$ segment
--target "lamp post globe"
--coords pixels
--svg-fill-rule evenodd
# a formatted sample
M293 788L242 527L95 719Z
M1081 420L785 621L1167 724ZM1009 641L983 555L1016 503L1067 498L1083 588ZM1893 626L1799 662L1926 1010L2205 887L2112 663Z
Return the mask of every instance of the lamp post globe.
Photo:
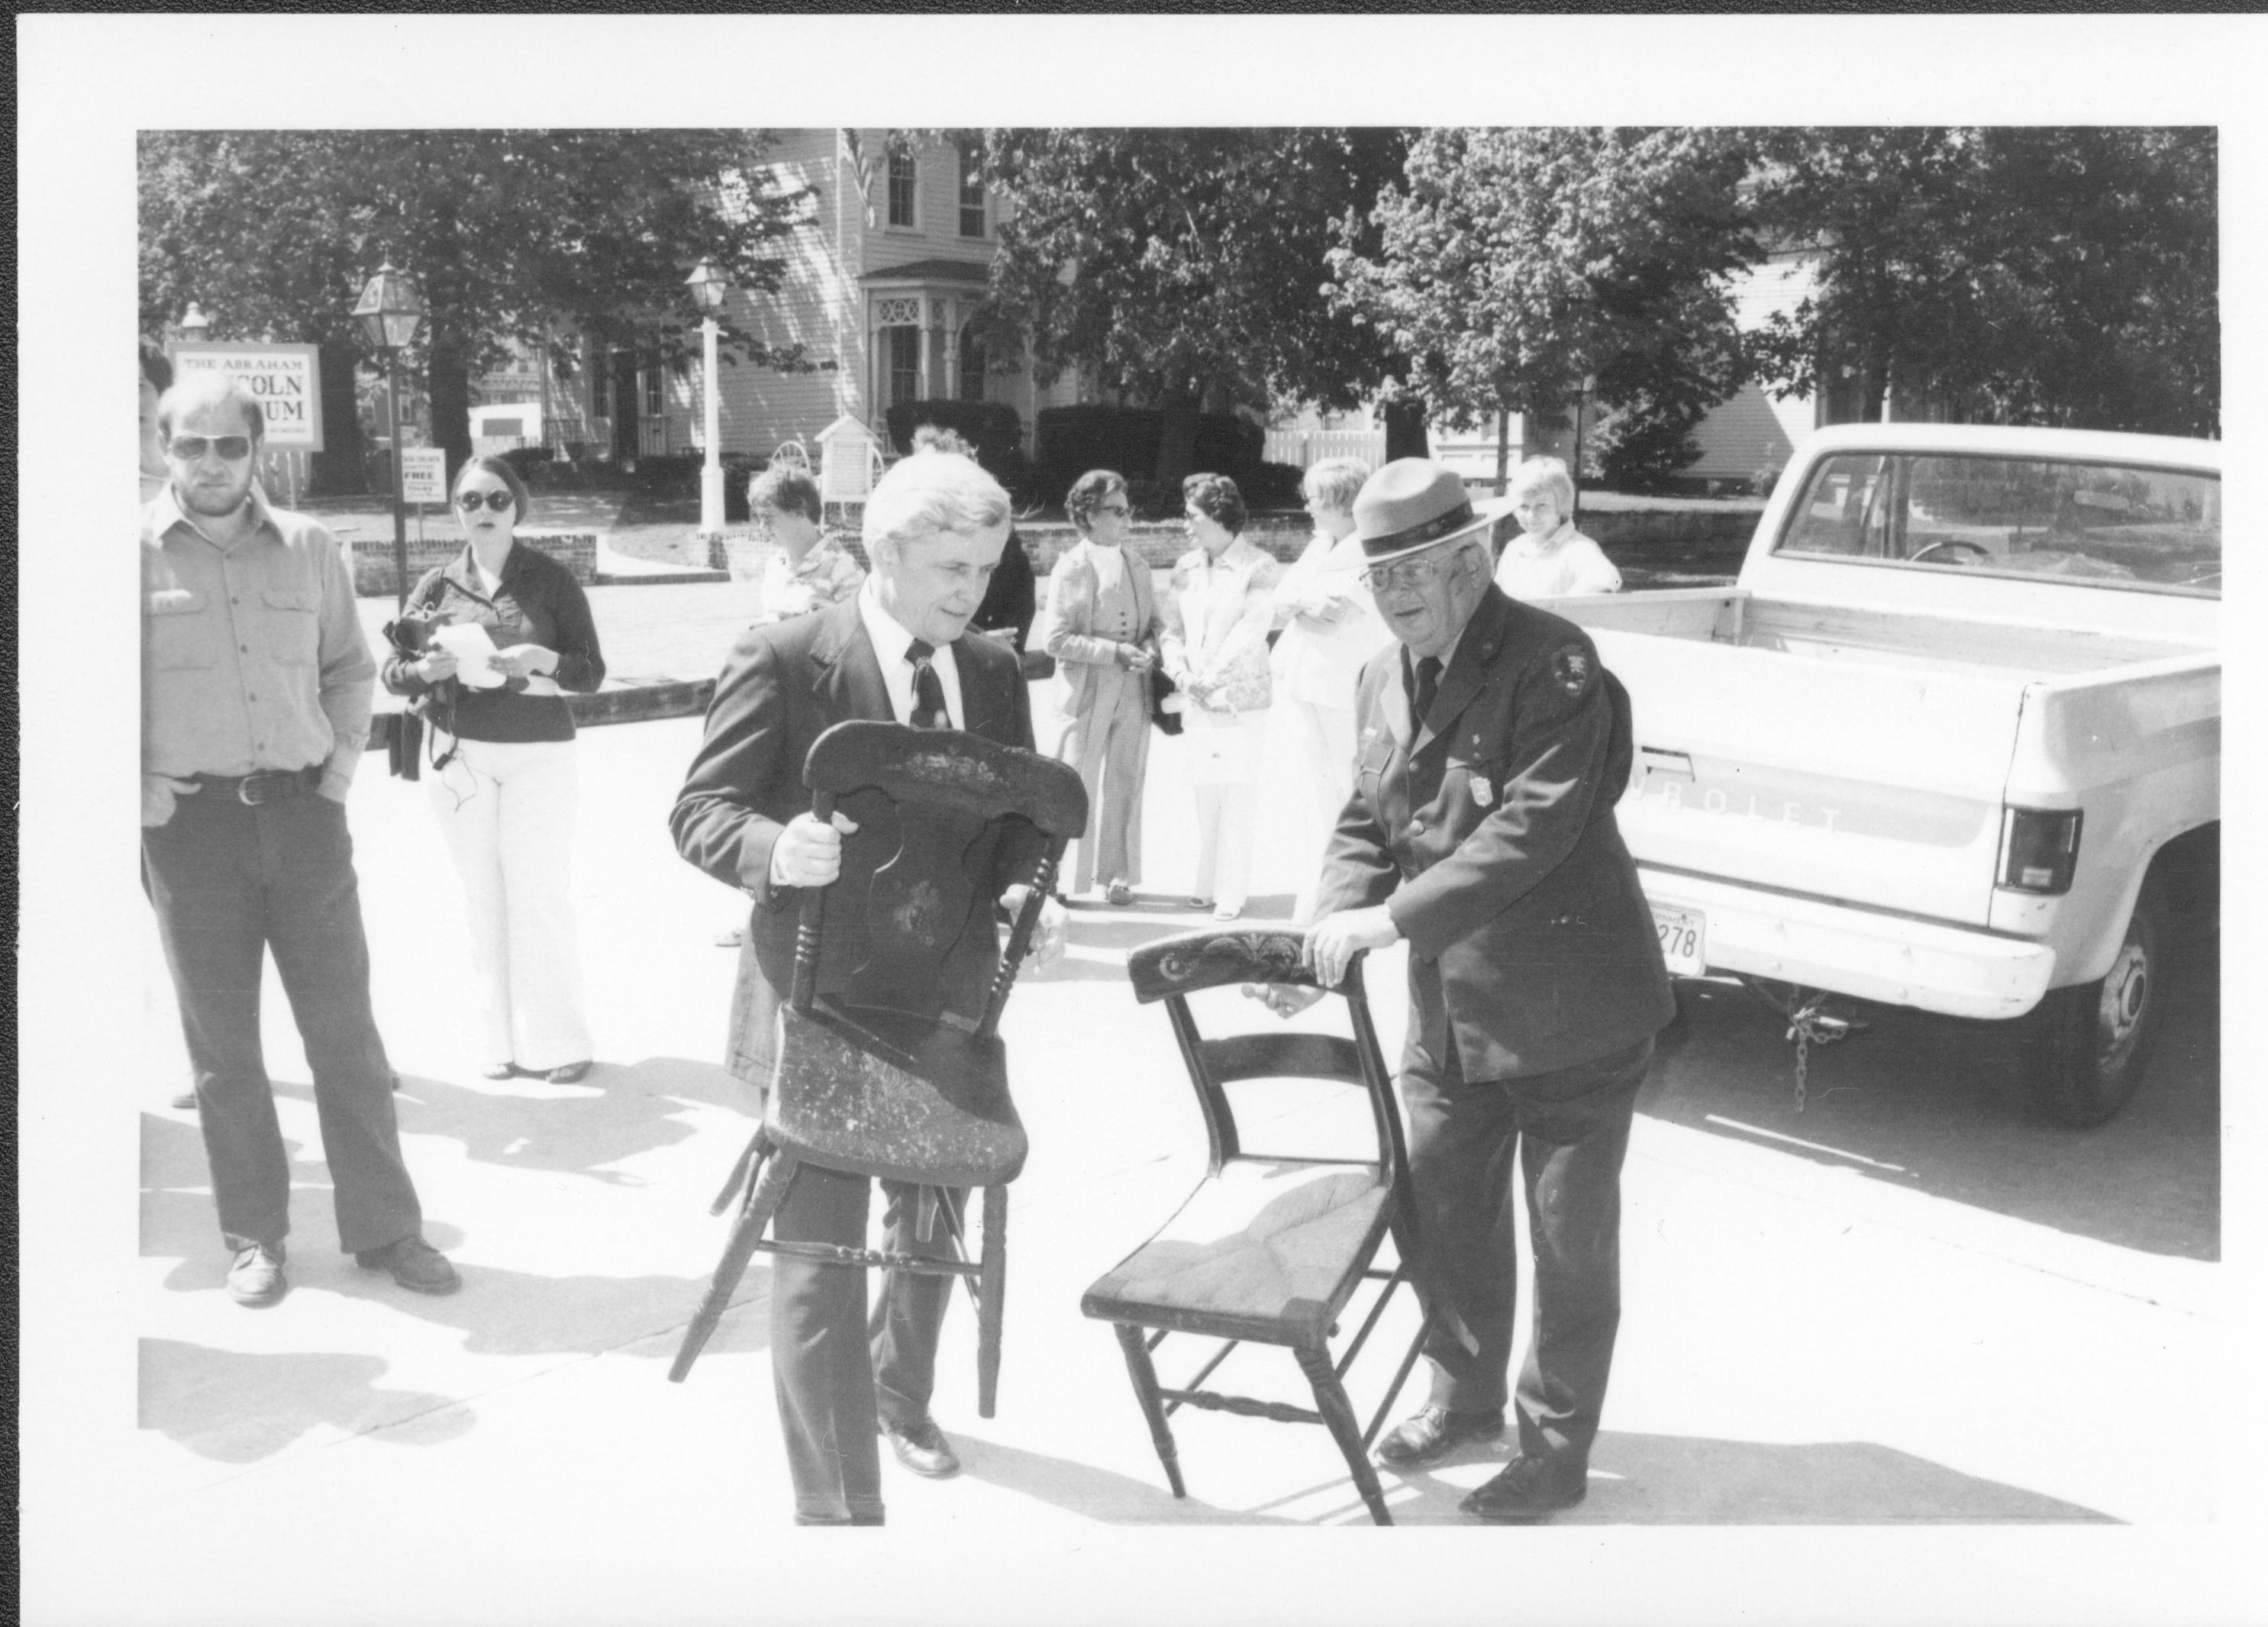
M207 338L210 327L210 320L195 301L191 300L180 319L179 328L184 341L190 343L201 343Z
M724 306L731 284L714 257L703 255L686 281L703 315L703 429L704 459L702 471L700 534L710 539L722 536L725 517L724 476L719 444L720 411L718 373L718 328L717 314Z
M396 365L399 350L414 341L426 314L412 278L399 271L387 260L365 285L351 313L368 342L381 352L387 384L391 475L398 610L406 605L408 567L401 452L401 430Z

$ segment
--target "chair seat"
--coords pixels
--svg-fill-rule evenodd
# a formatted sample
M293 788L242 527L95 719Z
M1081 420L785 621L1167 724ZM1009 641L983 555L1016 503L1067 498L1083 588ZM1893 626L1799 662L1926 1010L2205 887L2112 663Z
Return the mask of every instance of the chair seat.
M1386 1221L1388 1189L1372 1165L1285 1160L1234 1159L1204 1182L1161 1231L1088 1289L1081 1307L1092 1318L1282 1344L1312 1344L1321 1340L1351 1293Z
M997 1035L980 1037L947 1021L932 1021L900 1012L836 1005L821 999L806 1014L784 1007L778 1064L766 1102L766 1130L777 1145L799 1160L854 1174L941 1186L989 1186L1007 1182L1021 1172L1028 1143L1008 1089L1004 1048Z

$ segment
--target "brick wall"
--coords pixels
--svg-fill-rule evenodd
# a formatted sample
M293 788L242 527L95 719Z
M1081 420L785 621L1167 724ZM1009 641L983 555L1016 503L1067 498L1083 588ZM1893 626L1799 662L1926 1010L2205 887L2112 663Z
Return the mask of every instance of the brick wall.
M567 565L578 582L588 587L596 581L596 534L519 534L516 540ZM350 543L356 590L360 596L395 594L394 551L392 538L356 541ZM421 546L413 539L407 549L409 585L413 585L426 571L455 557L464 546L460 540L430 538Z

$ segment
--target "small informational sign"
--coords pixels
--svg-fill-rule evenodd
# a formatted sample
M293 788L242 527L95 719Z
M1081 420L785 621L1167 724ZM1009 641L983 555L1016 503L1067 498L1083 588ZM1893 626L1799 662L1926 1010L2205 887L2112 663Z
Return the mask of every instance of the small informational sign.
M445 451L437 447L411 447L402 450L402 501L416 504L442 504L446 502Z
M317 452L324 450L318 347L306 344L216 343L178 343L170 353L176 373L210 371L237 375L262 406L266 417L264 441L269 450Z

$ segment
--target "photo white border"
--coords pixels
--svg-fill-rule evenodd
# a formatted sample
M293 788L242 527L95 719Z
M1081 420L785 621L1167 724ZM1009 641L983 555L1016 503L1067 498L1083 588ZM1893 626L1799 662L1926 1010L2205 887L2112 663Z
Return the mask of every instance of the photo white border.
M18 18L20 747L18 1107L23 1612L25 1621L292 1621L294 1566L336 1561L337 1547L281 1531L188 1573L166 1535L116 1515L134 1433L134 1325L139 1030L117 982L146 908L135 879L136 647L131 552L87 534L126 526L124 373L135 324L133 142L136 128L654 124L733 125L2013 122L2212 123L2221 129L2225 436L2260 447L2264 204L2268 206L2267 22L2254 16L1392 18L235 16L23 16ZM1068 1538L990 1533L955 1551L895 1532L865 1539L854 1578L838 1545L756 1523L712 1577L637 1576L597 1542L593 1574L526 1577L495 1608L497 1555L446 1555L406 1575L372 1533L371 1622L762 1619L954 1622L1457 1621L2211 1623L2268 1617L2256 1545L2264 1520L2260 1101L2250 1054L2223 1051L2227 1431L2197 1452L2221 1460L2221 1519L2205 1529L1690 1528L1277 1531L1099 1528ZM2228 807L2260 806L2259 640L2228 640ZM2245 903L2263 896L2257 843L2228 843L2228 986L2268 989ZM2264 536L2257 456L2231 467L2227 525L2235 538ZM2262 602L2261 565L2240 544L2228 571L2232 634ZM2148 1396L2110 1395L2075 1430L2150 1429Z

